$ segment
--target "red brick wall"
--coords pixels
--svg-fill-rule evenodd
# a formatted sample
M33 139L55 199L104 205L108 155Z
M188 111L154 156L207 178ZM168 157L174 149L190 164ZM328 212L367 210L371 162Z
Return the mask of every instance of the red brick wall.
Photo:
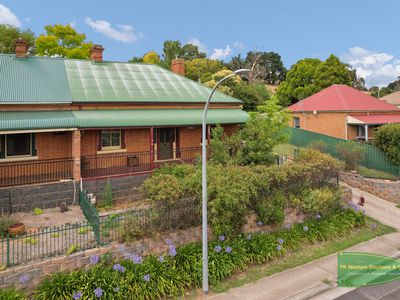
M35 138L37 154L39 159L49 159L70 158L72 154L71 150L72 144L72 132L68 131L62 134L58 134L50 132L46 133L37 133Z
M200 147L201 145L201 128L202 127L199 126L195 127L183 127L179 128L180 136L180 148L185 148Z
M150 151L150 129L129 129L125 130L125 141L126 147L128 152L137 152Z
M87 130L81 133L81 156L85 156L96 155L97 151L97 149L98 131L94 130Z

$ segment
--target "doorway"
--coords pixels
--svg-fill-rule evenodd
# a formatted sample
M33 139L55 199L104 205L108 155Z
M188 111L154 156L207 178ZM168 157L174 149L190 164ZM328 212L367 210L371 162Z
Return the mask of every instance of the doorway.
M157 149L158 154L157 159L160 160L164 160L173 159L174 157L174 145L176 133L176 129L174 128L158 128L157 131Z

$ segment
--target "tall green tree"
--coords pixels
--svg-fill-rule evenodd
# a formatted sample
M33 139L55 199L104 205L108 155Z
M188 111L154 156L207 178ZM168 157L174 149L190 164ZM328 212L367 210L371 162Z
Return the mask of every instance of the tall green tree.
M199 58L206 58L206 54L204 53L199 51L198 46L191 44L186 44L181 48L180 57L183 58L187 61L188 61Z
M326 61L322 61L316 58L307 58L299 61L291 67L286 76L286 79L279 86L276 96L282 105L289 105L305 98L317 92L334 84L344 84L349 86L353 86L354 78L354 70L349 69L347 65L343 63L335 56L331 55Z
M36 40L36 46L37 54L41 56L54 56L72 58L88 58L90 55L89 51L93 44L86 41L86 35L78 32L68 24L67 25L57 24L44 26L46 33L39 36Z
M213 60L206 58L194 58L193 60L189 60L185 61L185 71L186 77L196 81L205 82L211 80L212 75L221 70L225 68L222 62L217 60Z
M23 38L27 42L28 48L28 54L33 55L35 51L34 46L35 37L34 33L30 30L22 30L14 26L4 24L0 24L0 53L5 54L13 54L15 51L15 41L19 38Z
M179 56L181 53L181 45L180 41L176 40L168 40L164 42L163 49L163 59L167 65L171 65L172 60Z

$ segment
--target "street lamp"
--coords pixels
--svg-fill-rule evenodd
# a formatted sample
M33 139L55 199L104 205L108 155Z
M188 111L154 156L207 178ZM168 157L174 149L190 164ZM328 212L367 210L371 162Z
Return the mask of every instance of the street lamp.
M203 292L208 294L208 255L207 218L207 181L206 142L206 126L207 114L210 100L218 87L222 82L241 73L247 73L252 71L248 69L240 69L235 71L231 74L219 80L212 90L206 102L203 113L202 124L202 262Z

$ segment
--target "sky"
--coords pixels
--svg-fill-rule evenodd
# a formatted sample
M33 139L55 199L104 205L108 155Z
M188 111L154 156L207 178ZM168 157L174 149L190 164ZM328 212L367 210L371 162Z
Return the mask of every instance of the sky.
M383 86L395 80L400 74L400 55L398 21L400 0L281 0L277 1L263 0L244 1L228 0L205 0L201 1L183 0L156 0L150 1L120 0L71 0L65 1L43 0L0 0L0 23L12 24L23 29L29 28L38 35L44 33L44 25L57 23L70 24L78 31L86 34L88 40L105 47L104 58L107 60L126 61L135 56L140 56L151 50L161 53L163 42L167 40L179 40L183 43L194 43L211 58L228 61L233 56L240 54L244 55L250 50L273 51L280 53L286 68L305 57L313 57L325 59L332 53L356 69L359 75L365 78L367 86L377 85Z

